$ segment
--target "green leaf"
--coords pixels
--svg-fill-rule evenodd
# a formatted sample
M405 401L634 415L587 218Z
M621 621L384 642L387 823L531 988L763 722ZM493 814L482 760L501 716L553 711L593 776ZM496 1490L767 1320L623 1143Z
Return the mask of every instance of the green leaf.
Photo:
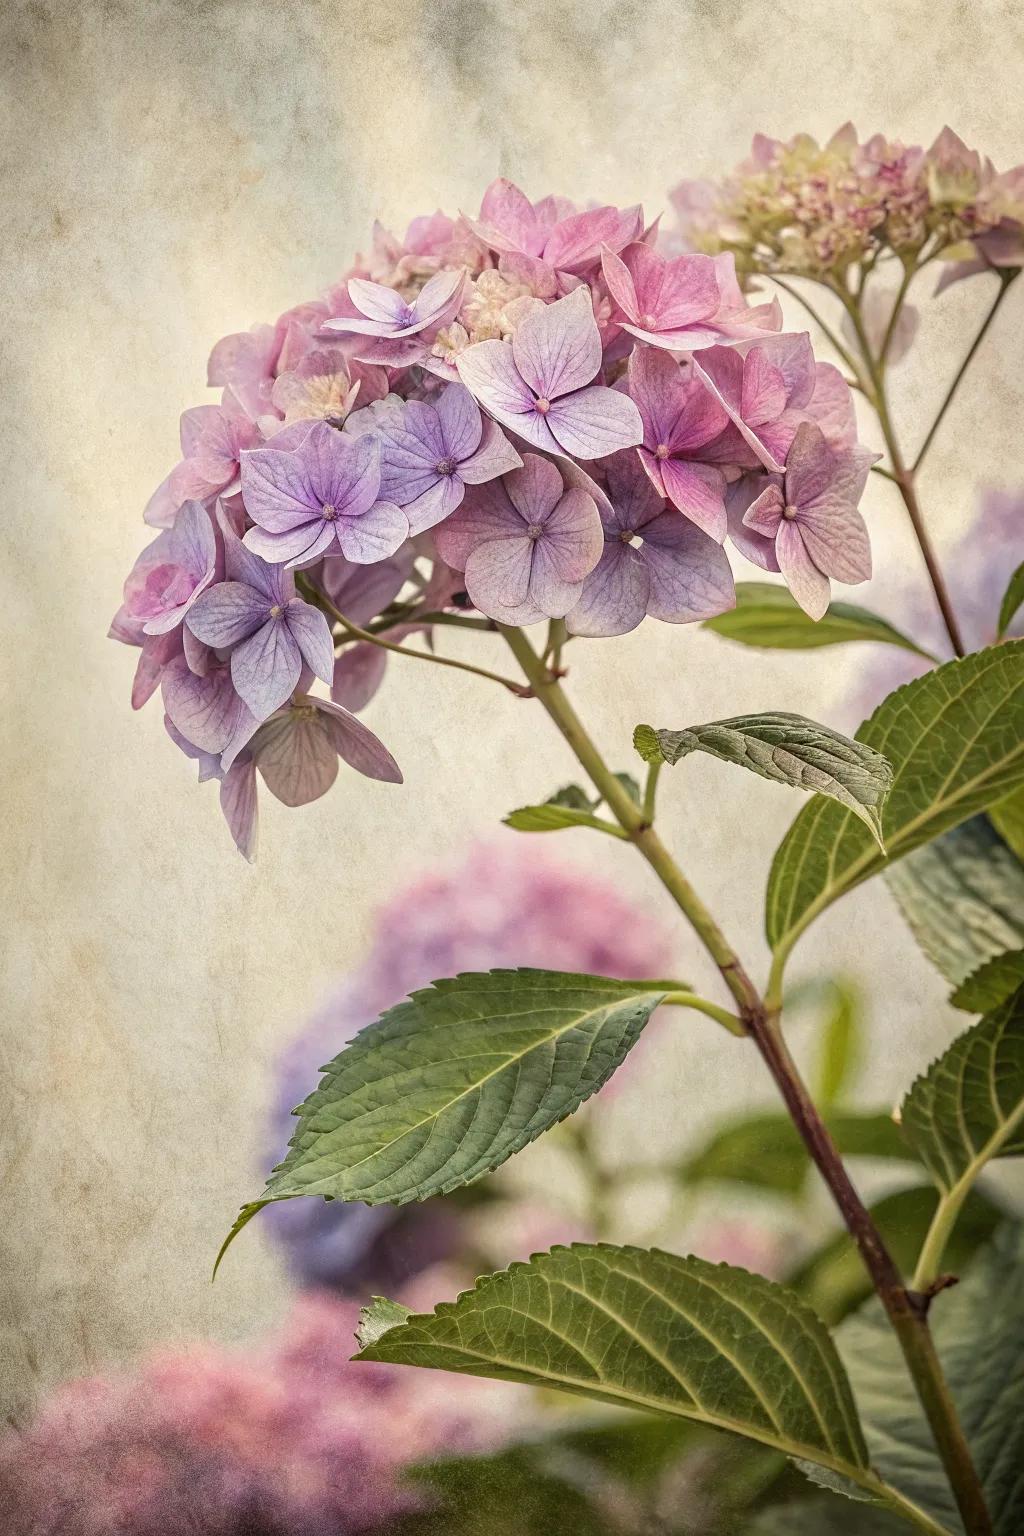
M1009 642L946 664L890 694L858 732L858 740L887 756L896 773L881 815L882 835L891 862L1001 799L1024 782L1024 642ZM851 810L820 798L802 811L776 853L768 883L766 923L772 949L787 952L803 930L836 899L882 869L886 859Z
M977 1259L960 1285L935 1297L929 1316L935 1342L985 1494L997 1536L1017 1536L1024 1527L1024 1373L1019 1366L1024 1350L1024 1228L1007 1223ZM880 1306L874 1301L843 1324L835 1334L859 1403L872 1462L884 1478L950 1532L961 1533L963 1528L897 1342Z
M830 1327L841 1320L870 1296L873 1290L857 1248L846 1230L841 1228L785 1275L785 1283L796 1291ZM902 1273L912 1273L939 1203L939 1193L930 1185L921 1185L890 1193L870 1205L871 1216ZM959 1273L1005 1217L1006 1211L977 1189L969 1193L960 1210L946 1247L945 1267Z
M1024 945L1024 869L985 816L975 816L915 852L885 872L885 880L920 946L948 981L961 983L989 958Z
M654 1251L600 1244L558 1248L478 1281L474 1290L382 1334L356 1358L431 1367L549 1387L619 1405L673 1415L734 1432L789 1455L822 1464L876 1492L853 1401L826 1328L796 1297L771 1281L738 1269Z
M693 751L702 751L721 760L742 765L761 777L836 800L864 823L881 844L880 811L892 782L892 770L882 753L796 714L776 712L734 718L676 731L637 726L633 743L645 761L674 764Z
M1024 986L954 1041L948 1050L916 1081L902 1104L902 1128L940 1189L946 1194L973 1181L991 1158L1024 1154Z
M860 1000L856 991L849 986L836 982L831 988L833 997L832 1006L820 1042L814 1096L819 1106L826 1108L834 1104L856 1075L862 1052L860 1017Z
M792 1501L763 1510L743 1530L743 1536L906 1536L910 1528L904 1519L877 1507L851 1503L847 1498L816 1496Z
M566 805L549 803L516 809L504 818L504 824L516 830L526 832L541 833L579 827L591 827L623 840L629 835L619 826L595 815L591 812L578 810Z
M789 1117L781 1113L767 1112L727 1122L715 1132L707 1143L681 1166L679 1176L683 1183L694 1185L720 1181L738 1183L787 1195L797 1195L805 1187L811 1166L805 1147ZM843 1156L863 1156L910 1161L914 1156L891 1115L881 1110L876 1113L833 1113L825 1116L827 1125Z
M1024 983L1024 947L992 958L971 974L951 996L950 1001L956 1008L975 1013L985 1013L997 1007Z
M298 1110L298 1125L283 1163L270 1175L265 1201L310 1194L371 1204L400 1204L448 1192L487 1173L573 1111L612 1076L673 983L637 981L524 969L462 975L438 982L383 1014L326 1067L320 1084Z
M996 829L1018 859L1024 860L1024 791L1018 791L990 809L989 816Z
M1024 562L1022 562L1012 574L1001 603L998 618L997 639L1002 639L1024 601Z
M930 654L881 618L862 608L841 602L832 603L822 619L815 622L805 614L783 585L758 582L736 583L736 608L704 622L703 626L724 637L749 646L774 649L806 649L857 641L879 642L897 646L933 660Z
M557 791L544 803L551 806L562 806L578 810L591 811L595 803L583 787L572 782Z

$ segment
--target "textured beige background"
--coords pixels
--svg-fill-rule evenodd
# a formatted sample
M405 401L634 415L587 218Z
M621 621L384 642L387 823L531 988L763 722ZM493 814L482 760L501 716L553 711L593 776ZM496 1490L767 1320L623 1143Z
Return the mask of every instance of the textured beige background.
M267 1054L332 974L358 954L381 870L416 867L565 776L566 756L528 711L485 685L400 662L369 717L406 767L404 791L346 778L323 802L292 813L265 797L262 856L253 871L231 849L214 800L164 738L157 704L133 717L127 702L134 655L103 638L125 571L144 537L140 510L175 456L177 413L200 399L211 341L313 294L345 266L377 213L397 227L418 210L475 208L485 182L501 171L532 189L659 207L667 185L738 159L753 130L826 132L852 114L860 127L928 141L946 118L1003 164L1024 158L1019 118L1024 12L1013 1L849 3L744 0L385 3L8 3L3 10L3 348L3 797L6 982L2 1051L4 1396L18 1409L45 1383L172 1335L242 1336L278 1312L282 1281L252 1227L211 1289L208 1263L235 1208L252 1191ZM624 762L637 718L682 722L771 705L834 718L856 658L847 650L776 663L694 634L650 625L637 637L582 648L573 671L584 709ZM882 889L873 884L820 924L801 949L797 971L829 964L859 973L872 988L876 1091L890 1098L955 1027L936 979L917 957ZM760 964L760 903L767 860L796 806L783 792L697 761L667 787L677 845ZM1022 294L1016 294L929 463L925 499L943 535L964 522L975 482L1000 454L1004 481L1022 480L1019 367ZM648 1074L654 1111L619 1128L625 1146L655 1121L677 1139L721 1103L736 1080L736 1048L695 1023L679 1030L665 1068ZM965 287L928 316L900 409L910 433L921 430L983 294ZM873 483L868 506L880 567L870 600L883 608L920 569L886 486ZM575 858L600 858L637 894L651 890L625 851L571 842ZM752 1070L746 1096L765 1091Z

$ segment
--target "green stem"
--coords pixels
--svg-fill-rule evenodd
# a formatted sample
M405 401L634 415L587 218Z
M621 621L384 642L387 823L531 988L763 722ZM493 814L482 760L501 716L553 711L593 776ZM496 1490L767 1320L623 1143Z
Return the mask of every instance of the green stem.
M835 290L846 308L854 328L871 382L870 400L876 411L885 444L892 466L892 473L910 520L954 654L960 658L966 653L948 589L923 518L915 486L914 471L905 464L891 417L885 390L884 369L874 361L857 304L840 284Z
M645 822L653 823L654 819L658 779L663 765L662 760L658 759L649 763L642 805L642 811Z
M696 994L687 991L669 992L663 1000L663 1006L677 1006L692 1009L701 1012L720 1024L733 1035L743 1037L748 1033L742 1020L735 1014L715 1003Z
M943 1254L970 1188L972 1180L963 1179L950 1191L941 1195L920 1252L912 1284L915 1290L927 1294L934 1286L940 1275Z
M971 363L995 318L1013 280L1021 269L1014 268L1000 273L1000 285L999 290L959 369L949 387L936 416L911 467L911 473L916 475Z
M778 1027L778 1010L769 1010L719 925L637 806L608 768L561 687L520 629L500 628L538 699L628 836L649 863L712 957L738 1006L741 1023L754 1042L776 1084L794 1124L837 1205L894 1328L969 1536L993 1536L983 1492L928 1329L927 1298L908 1291L878 1229L856 1190L828 1130L809 1093Z

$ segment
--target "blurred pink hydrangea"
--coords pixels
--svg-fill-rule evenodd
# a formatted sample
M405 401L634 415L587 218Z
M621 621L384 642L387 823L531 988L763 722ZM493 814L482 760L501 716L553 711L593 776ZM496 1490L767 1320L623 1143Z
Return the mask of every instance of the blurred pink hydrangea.
M363 964L336 988L277 1063L270 1132L271 1156L278 1161L295 1126L290 1113L315 1084L317 1071L358 1031L414 990L460 972L519 966L555 969L630 978L671 975L677 956L670 932L648 909L620 894L616 887L512 839L476 846L457 863L414 880L379 910L370 949ZM454 1251L460 1239L459 1208L452 1199L395 1207L303 1199L271 1203L261 1218L282 1248L293 1276L301 1284L328 1285L345 1290L388 1289Z
M442 1374L351 1361L358 1308L333 1297L313 1293L299 1298L281 1329L259 1346L232 1350L209 1344L153 1354L136 1370L80 1380L57 1389L23 1431L9 1431L0 1443L0 1499L9 1536L352 1536L389 1531L395 1518L421 1507L420 1496L402 1478L403 1465L442 1454L484 1451L503 1443L530 1404L522 1390L495 1382L467 1381L456 1395Z

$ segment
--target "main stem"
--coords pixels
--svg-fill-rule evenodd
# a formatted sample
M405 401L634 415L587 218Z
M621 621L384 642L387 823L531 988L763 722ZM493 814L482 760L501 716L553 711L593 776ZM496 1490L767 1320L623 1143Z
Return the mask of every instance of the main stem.
M610 771L560 685L520 630L500 626L532 689L625 832L651 866L712 957L739 1008L741 1018L778 1087L795 1126L828 1187L860 1253L897 1336L969 1536L992 1536L992 1527L978 1476L927 1323L928 1298L908 1291L882 1237L848 1175L837 1148L812 1099L779 1029L778 1010L769 1010L720 926L672 857L646 815Z

